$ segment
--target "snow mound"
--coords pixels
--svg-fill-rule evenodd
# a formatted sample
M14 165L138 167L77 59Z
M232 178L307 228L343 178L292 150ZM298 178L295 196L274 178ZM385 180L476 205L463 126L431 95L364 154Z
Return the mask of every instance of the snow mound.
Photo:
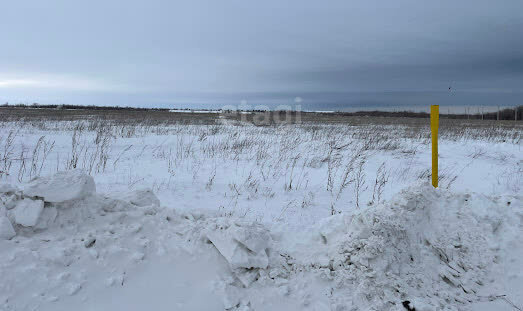
M179 247L171 239L165 226L169 224L164 217L159 216L159 209L154 206L140 207L125 201L97 194L91 191L84 191L84 195L58 203L43 201L20 192L0 193L0 274L3 278L0 282L0 309L13 310L36 310L46 303L57 303L67 296L84 295L85 288L94 284L111 287L124 285L128 273L155 254L165 254L166 250ZM70 184L71 189L78 189L85 186L85 178L77 178L80 185ZM43 180L53 180L53 184L61 184L58 179L66 174L59 174ZM4 205L8 201L14 203L14 208L6 209Z
M337 215L327 219L306 236L292 237L284 236L279 243L279 252L286 258L277 270L301 270L317 271L319 277L334 283L334 290L329 294L333 309L350 310L405 310L405 304L420 310L451 310L457 305L465 306L479 299L478 292L497 258L503 239L516 238L521 232L522 211L519 197L511 197L498 200L479 195L454 194L428 187L406 189L394 200L387 204L355 211L352 215ZM520 217L513 217L514 213Z
M83 222L111 213L117 212L132 211L139 207L144 213L154 214L160 202L150 190L141 190L122 193L116 198L96 194L94 181L91 176L85 174L78 170L60 172L48 177L37 178L26 184L23 191L14 186L7 184L2 184L0 188L0 239L10 239L17 234L22 233L27 236L31 236L39 231L55 227L74 226L80 227Z
M5 259L0 265L0 274L5 279L0 284L0 300L8 310L31 310L48 301L60 300L65 296L86 295L85 291L96 284L112 287L123 287L137 266L176 254L191 256L211 255L213 264L224 268L215 285L223 299L223 307L227 310L267 310L273 301L285 299L297 310L442 310L470 310L473 303L485 298L484 285L495 283L493 272L511 243L520 239L523 226L523 209L520 196L490 197L478 194L455 193L426 186L406 189L388 203L364 208L326 218L317 225L296 233L277 226L270 229L262 224L235 217L225 217L204 209L194 209L179 215L174 209L161 208L157 197L149 190L103 195L96 194L88 179L75 171L69 175L62 173L33 182L24 189L38 188L38 192L22 192L11 186L2 186L0 194L0 256ZM75 194L60 197L45 187L50 184L65 185L61 179L78 181L69 185ZM488 292L488 297L503 296L505 292Z
M24 196L43 198L45 202L58 203L73 200L78 200L96 193L96 189L94 181L92 177L84 173L80 170L72 170L60 172L48 177L39 177L34 179L28 184L23 189Z
M254 310L263 309L268 300L260 296L260 292L301 303L298 309L309 310L407 310L407 306L416 310L471 310L472 304L486 298L480 294L485 284L495 282L489 276L509 242L518 239L522 232L523 210L518 196L490 197L478 194L454 193L429 186L409 188L400 193L390 202L326 218L317 225L300 232L284 230L269 230L261 224L230 217L210 216L204 213L189 213L176 221L169 217L175 231L199 248L206 241L214 246L230 268L229 275L222 280L224 291L223 302L226 309L237 310L248 307Z

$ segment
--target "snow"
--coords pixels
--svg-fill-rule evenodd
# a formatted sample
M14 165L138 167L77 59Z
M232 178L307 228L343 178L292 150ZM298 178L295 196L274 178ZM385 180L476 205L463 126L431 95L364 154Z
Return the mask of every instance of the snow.
M18 191L19 189L14 185L9 184L1 182L0 183L0 193L11 194L12 194Z
M169 112L180 113L222 113L222 110L199 110L181 109L170 109Z
M25 186L23 192L25 196L42 198L47 202L59 203L61 202L80 199L89 195L95 192L95 186L93 178L80 170L67 171L59 172L50 177L38 177Z
M44 201L40 200L23 199L18 202L14 208L10 212L13 216L15 223L26 227L32 227L36 225L41 214L44 208Z
M247 269L258 268L267 268L268 264L268 257L266 251L270 246L271 238L267 229L256 223L249 223L237 221L230 223L227 219L212 226L206 236L210 241L226 259L232 269L243 268Z
M7 219L6 215L1 215L5 212L1 211L0 212L0 239L10 239L16 235L16 234L12 225L8 218Z
M323 310L346 308L401 310L406 302L418 310L445 310L455 306L459 308L482 301L477 294L487 284L491 287L502 286L492 276L500 263L499 258L514 249L509 248L519 241L523 217L523 209L519 196L488 197L480 194L468 193L461 194L425 186L405 189L388 203L356 210L351 213L334 215L301 232L272 232L260 223L203 212L189 216L172 209L155 207L151 209L94 194L76 201L69 201L67 208L45 207L51 215L45 217L47 225L39 232L2 242L2 257L7 259L0 268L3 275L7 276L0 289L9 308L22 309L53 303L57 311L73 303L65 297L80 296L85 308L95 305L101 306L100 291L96 284L112 287L125 285L128 278L134 279L130 288L116 294L135 293L139 287L132 271L151 268L159 283L166 279L160 270L168 268L165 257L188 262L214 257L217 263L220 255L223 260L210 275L201 276L209 284L207 289L197 288L193 274L202 267L194 266L181 278L192 284L191 291L207 291L216 297L221 296L222 308L263 310L269 297L261 299L257 294L274 290L281 299L279 308L292 301L304 309ZM18 201L14 210L16 222L33 227L39 217L17 218L16 213L22 206L24 210L43 209L43 201L34 201L26 198ZM18 278L37 281L28 287L39 293L28 300L27 287L12 282ZM311 287L328 297L317 301L311 298ZM175 305L201 307L196 298ZM505 274L507 278L523 278L521 270ZM121 202L118 209L111 208L116 202ZM181 294L179 301L188 298ZM38 240L48 241L42 245ZM513 299L521 297L514 293Z
M113 130L107 158L94 148L83 147L83 154L91 155L80 159L75 170L59 163L71 163L71 136L64 137L63 124L58 124L57 131L25 128L23 149L42 135L58 142L41 174L18 178L19 166L3 177L0 189L0 310L307 310L406 310L406 305L417 310L512 310L523 307L523 207L521 203L521 157L519 141L513 132L504 136L483 136L473 131L456 139L443 133L440 147L441 187L436 190L428 184L429 142L425 137L372 140L380 135L403 133L399 127L388 127L377 134L364 127L333 126L269 128L222 125L215 127L186 125L165 130L161 127L123 137ZM354 182L342 187L345 167L352 181L362 161L365 175L358 206ZM380 166L390 173L382 193L374 189ZM78 140L87 146L96 140L98 133L86 133ZM89 159L102 159L100 167Z
M521 230L520 220L515 222L510 218L522 212L519 198L510 198L519 208L515 211L510 211L505 206L480 195L459 195L426 187L406 190L388 204L358 211L352 215L335 216L319 226L316 234L299 240L306 241L289 248L293 251L287 253L301 266L317 266L329 271L327 276L344 289L342 295L333 295L332 299L342 305L354 303L354 307L365 305L382 310L396 309L401 310L400 302L408 300L418 309L421 303L428 310L446 309L450 301L459 305L476 300L475 294L485 281L485 273L489 270L498 253L492 250L507 247L499 245L500 236L510 239L516 239ZM502 232L493 224L503 224ZM310 247L304 248L303 243Z
M49 227L55 220L58 214L58 209L54 206L48 206L43 208L42 212L38 218L38 221L35 226L35 229L45 229Z
M136 190L129 192L125 192L120 194L116 193L115 196L124 201L141 207L148 206L160 206L160 201L156 196L151 189L139 189L141 190Z

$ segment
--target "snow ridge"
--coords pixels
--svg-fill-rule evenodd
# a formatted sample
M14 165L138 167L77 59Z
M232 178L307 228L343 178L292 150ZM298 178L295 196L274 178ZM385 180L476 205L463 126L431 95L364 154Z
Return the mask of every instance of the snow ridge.
M496 284L492 272L503 263L501 259L522 233L523 213L520 196L490 197L478 194L459 194L425 185L404 190L389 202L326 218L318 224L298 232L291 232L235 217L223 217L209 211L195 209L181 214L174 209L162 207L152 191L145 190L116 194L112 197L96 194L92 178L76 170L32 181L23 191L10 185L0 185L0 257L5 258L0 264L0 302L5 310L29 310L46 306L51 309L67 297L81 296L84 301L99 283L107 287L124 287L138 266L154 265L156 258L183 254L187 257L209 257L223 272L216 276L214 289L223 299L223 310L408 310L470 310L473 304L485 298L485 284ZM46 185L57 185L57 189L67 188L60 181L67 183L76 180L72 192L57 194L54 187L46 189ZM486 294L490 297L503 296L502 287L493 286ZM25 189L39 189L37 193L26 193Z

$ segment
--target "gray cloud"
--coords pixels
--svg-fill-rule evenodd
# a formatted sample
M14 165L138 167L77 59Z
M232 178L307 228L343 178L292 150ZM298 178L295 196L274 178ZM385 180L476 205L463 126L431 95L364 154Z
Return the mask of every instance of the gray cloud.
M228 1L93 1L82 3L53 0L49 1L13 1L2 4L4 15L0 21L0 101L26 101L154 106L186 105L209 106L238 103L243 99L259 104L291 103L296 96L304 97L303 106L313 105L340 109L352 105L402 105L427 104L442 101L453 105L486 104L502 101L507 105L520 104L523 90L523 2L519 0L497 2L478 0L424 2L408 0L390 2L376 1L266 1L262 2ZM450 100L445 92L450 84L457 94Z

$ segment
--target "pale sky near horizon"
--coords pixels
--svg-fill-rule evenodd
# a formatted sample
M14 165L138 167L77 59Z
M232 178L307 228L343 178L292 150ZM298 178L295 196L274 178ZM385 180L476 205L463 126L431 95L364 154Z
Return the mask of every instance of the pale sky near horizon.
M186 106L213 107L239 104L241 100L261 104L293 103L296 97L303 98L302 104L332 109L352 105L409 105L438 103L460 105L514 105L523 104L523 0L416 1L412 0L384 1L168 1L50 1L5 1L1 3L0 36L0 101L13 103L24 102L135 106L150 107Z

